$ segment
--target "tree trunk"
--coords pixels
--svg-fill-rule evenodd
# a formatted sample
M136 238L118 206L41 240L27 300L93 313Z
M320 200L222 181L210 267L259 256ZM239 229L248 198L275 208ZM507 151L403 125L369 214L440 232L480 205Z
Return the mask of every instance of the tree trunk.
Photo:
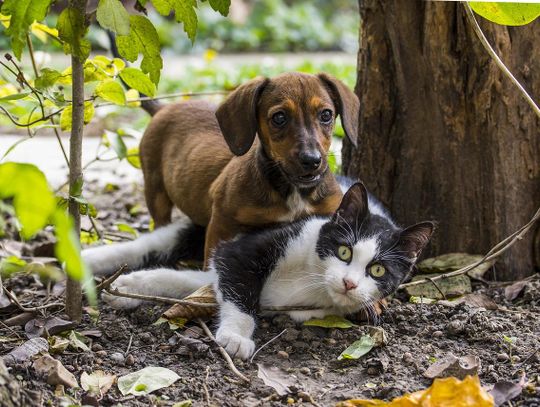
M70 197L80 194L83 180L82 175L82 143L84 120L84 74L83 67L84 61L81 61L76 55L71 55L72 73L72 102L73 106L72 115L72 127L70 139L70 158L69 185ZM82 315L82 292L80 282L72 279L68 278L66 286L66 312L72 321L80 322ZM77 237L80 235L80 218L79 203L72 199L69 199L69 214L72 216ZM87 0L71 0L70 5L75 8L84 16L86 12L86 6Z
M456 251L482 253L527 222L540 204L540 121L518 91L493 62L471 28L462 5L454 2L440 2L381 0L359 0L361 25L356 92L361 100L359 146L356 151L345 139L343 151L343 165L346 174L359 177L387 205L402 224L432 219L439 222L438 231L431 244L430 256ZM477 17L484 32L497 53L536 101L540 95L540 50L537 46L540 19L524 27L499 26ZM496 272L497 279L515 280L534 272L533 252L538 252L537 226L498 261Z

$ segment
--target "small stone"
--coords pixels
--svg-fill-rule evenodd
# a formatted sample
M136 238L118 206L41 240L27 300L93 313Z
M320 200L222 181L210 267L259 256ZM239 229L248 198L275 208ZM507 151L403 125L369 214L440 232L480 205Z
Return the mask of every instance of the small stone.
M261 328L265 329L269 328L270 325L269 322L265 321L263 321L260 326Z
M464 330L464 325L461 321L457 320L452 320L454 321L449 322L446 328L449 333L455 335L459 334L460 333Z
M311 401L312 398L311 397L308 393L301 391L300 390L297 394L299 398L303 401L307 402Z
M497 354L497 360L501 362L505 362L509 360L509 356L508 354L503 352L504 353L501 353Z
M117 352L110 354L110 359L117 363L118 364L122 364L125 362L125 358L122 353L118 352Z
M75 370L74 366L70 365L65 365L65 368L71 372L74 372Z
M289 358L289 354L287 352L283 351L278 351L277 354L277 356L283 359L287 359Z
M290 328L284 333L282 337L284 341L288 342L292 342L298 339L300 332L297 330L293 328Z
M103 346L98 343L94 343L91 348L94 352L101 351L103 350Z
M337 343L336 339L332 338L324 338L323 341L328 345L332 346L336 344Z
M103 364L103 360L99 358L98 357L95 361L95 363L99 365Z
M126 366L131 366L135 364L135 359L133 355L131 354L129 354L126 358L125 362Z
M372 366L367 369L367 373L370 375L377 375L379 372L379 370L375 367Z
M512 362L515 363L522 361L520 360L522 359L518 356L513 356L512 358Z
M413 362L413 358L411 353L409 352L405 352L402 357L403 362L407 363L411 363Z
M439 338L443 336L445 334L441 331L439 330L432 332L432 337L435 338Z
M106 355L107 357L107 352L104 350L100 350L96 352L96 356L97 356L101 358L105 357Z
M146 343L151 343L155 341L155 338L149 333L147 332L143 332L139 337L140 340Z
M300 373L302 373L306 375L310 375L311 374L311 370L307 367L303 367L299 369Z

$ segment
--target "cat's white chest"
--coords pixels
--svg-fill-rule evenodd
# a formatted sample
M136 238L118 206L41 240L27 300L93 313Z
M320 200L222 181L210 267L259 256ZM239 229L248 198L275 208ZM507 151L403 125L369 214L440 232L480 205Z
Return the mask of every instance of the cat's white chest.
M279 220L281 222L290 222L302 217L304 217L313 213L313 207L301 196L299 192L295 189L287 198L285 203L288 210L287 214L280 217Z

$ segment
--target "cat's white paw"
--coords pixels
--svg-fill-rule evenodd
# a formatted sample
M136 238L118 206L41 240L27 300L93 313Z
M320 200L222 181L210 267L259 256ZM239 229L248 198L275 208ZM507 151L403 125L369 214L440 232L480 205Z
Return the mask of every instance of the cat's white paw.
M125 293L141 294L140 289L141 281L130 274L119 277L111 286L112 289L116 289L120 292ZM102 295L102 299L112 307L118 309L130 309L138 307L144 301L137 299L116 296L105 292Z
M219 344L224 348L231 357L237 357L246 360L254 353L255 349L255 345L254 341L247 337L242 336L228 329L223 329L219 328L216 334L216 339Z

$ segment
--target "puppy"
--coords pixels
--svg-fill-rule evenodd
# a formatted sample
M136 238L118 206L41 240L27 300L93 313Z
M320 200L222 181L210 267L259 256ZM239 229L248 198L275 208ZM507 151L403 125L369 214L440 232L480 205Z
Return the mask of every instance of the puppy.
M230 239L240 233L272 224L287 222L313 214L328 215L336 210L343 195L328 166L327 157L333 133L336 116L340 115L347 136L355 146L358 130L359 101L355 94L340 81L326 74L312 75L297 73L286 73L273 78L256 78L239 87L217 108L205 101L190 101L166 106L157 110L141 141L140 152L145 184L145 199L157 227L170 223L172 207L176 206L196 224L206 227L205 261L219 241Z

